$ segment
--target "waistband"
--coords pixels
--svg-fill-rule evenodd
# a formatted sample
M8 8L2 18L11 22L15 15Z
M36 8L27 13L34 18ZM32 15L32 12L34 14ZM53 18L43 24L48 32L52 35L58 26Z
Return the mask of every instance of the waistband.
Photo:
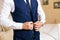
M33 31L35 30L31 30L19 29L14 29L14 31Z

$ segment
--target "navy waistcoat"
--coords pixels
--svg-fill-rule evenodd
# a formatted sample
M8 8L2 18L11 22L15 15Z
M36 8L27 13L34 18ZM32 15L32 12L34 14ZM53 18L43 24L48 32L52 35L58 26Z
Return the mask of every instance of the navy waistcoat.
M21 23L32 21L32 22L36 22L38 20L38 16L37 9L38 5L37 0L31 0L31 10L30 7L23 1L25 0L14 0L15 8L15 10L12 14L11 12L13 20L13 21Z

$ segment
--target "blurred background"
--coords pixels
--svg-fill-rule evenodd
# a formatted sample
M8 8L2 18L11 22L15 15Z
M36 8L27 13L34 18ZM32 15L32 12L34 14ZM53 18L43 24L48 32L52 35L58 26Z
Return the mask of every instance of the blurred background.
M41 4L46 16L46 23L45 24L40 30L41 35L40 36L41 40L59 40L59 35L60 23L60 0L40 0ZM3 0L0 0L0 12L1 12L3 5Z
M40 29L41 35L41 40L60 40L59 37L60 39L59 35L59 31L60 27L58 24L60 23L60 0L39 0L41 1L41 4L44 10L46 17L46 24L44 25L45 26ZM45 3L43 2L45 1Z

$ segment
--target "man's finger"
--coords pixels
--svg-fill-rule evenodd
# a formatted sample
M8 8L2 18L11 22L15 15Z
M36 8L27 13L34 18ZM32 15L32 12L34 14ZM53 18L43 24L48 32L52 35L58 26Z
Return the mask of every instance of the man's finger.
M36 31L38 28L35 28Z
M29 27L30 30L33 30L33 27Z
M34 31L38 31L40 30L36 30Z
M37 28L35 28L35 31L39 31L39 29Z

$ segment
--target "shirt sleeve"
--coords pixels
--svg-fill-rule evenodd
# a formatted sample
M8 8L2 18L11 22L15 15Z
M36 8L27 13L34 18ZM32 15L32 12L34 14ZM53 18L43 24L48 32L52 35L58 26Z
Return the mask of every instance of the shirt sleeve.
M11 11L13 12L14 11L14 3L11 0L9 1L9 0L4 0L4 4L0 15L0 25L6 26L6 27L11 27L14 26L14 28L16 28L16 29L22 29L22 25L23 25L23 23L17 23L12 20L10 20L8 17L9 17ZM11 4L13 4L11 5ZM13 6L12 6L13 5Z
M40 16L40 20L43 24L44 23L46 22L45 17L45 15L41 5L40 0L37 0L38 4L38 11L37 9L38 15Z

